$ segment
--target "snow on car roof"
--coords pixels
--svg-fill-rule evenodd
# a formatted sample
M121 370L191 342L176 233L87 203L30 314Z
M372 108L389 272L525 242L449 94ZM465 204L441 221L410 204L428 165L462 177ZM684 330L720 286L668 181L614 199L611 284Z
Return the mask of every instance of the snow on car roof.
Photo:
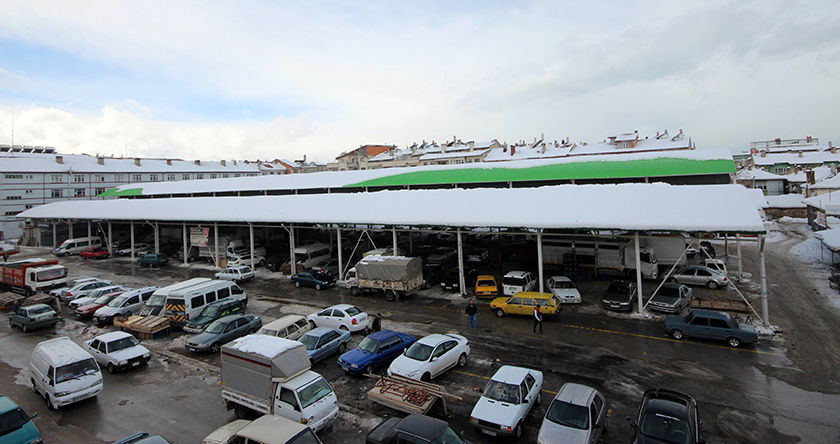
M109 342L127 337L132 336L132 335L125 332L109 332L96 337L94 338L104 342Z
M232 342L227 344L227 347L245 353L254 353L265 357L271 359L284 352L295 347L302 345L300 342L288 340L283 338L265 335L248 335L237 339Z
M530 370L529 369L520 367L505 365L500 368L491 378L491 380L505 383L518 385L523 381Z

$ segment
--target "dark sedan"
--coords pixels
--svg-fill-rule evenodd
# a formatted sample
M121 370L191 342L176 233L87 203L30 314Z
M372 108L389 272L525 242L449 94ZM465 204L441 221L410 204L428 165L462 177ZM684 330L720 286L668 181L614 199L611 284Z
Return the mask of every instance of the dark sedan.
M725 341L732 347L737 347L744 344L757 342L758 338L755 328L751 325L741 324L726 313L708 310L694 310L686 316L667 316L665 323L665 328L674 339L680 340L686 337Z
M701 427L702 421L698 412L697 402L690 396L673 391L662 389L650 389L644 392L637 419L633 420L628 417L631 426L635 428L635 444L669 443L690 444L699 444L705 442L701 435Z
M297 287L305 286L306 287L312 287L318 290L334 286L336 283L336 278L325 273L314 271L303 271L292 276L291 277L291 281Z
M240 315L226 316L215 321L206 328L203 333L198 334L189 339L186 344L186 349L195 352L206 352L217 353L221 349L221 345L243 336L257 332L262 326L261 317L254 315Z
M460 272L458 268L455 268L446 273L441 283L441 287L447 290L454 291L460 291ZM477 270L473 268L467 268L464 273L465 279L465 286L468 287L476 282L477 274Z
M632 311L634 300L636 296L636 284L629 281L618 280L612 282L604 293L602 299L602 305L604 309L619 311Z
M679 314L684 307L688 306L692 297L693 291L685 285L672 283L664 283L650 300L647 305L650 310L659 311L669 313Z
M371 373L377 368L387 365L414 343L417 339L413 335L387 330L382 330L368 336L360 342L356 348L341 355L338 360L339 366L345 371L353 375L361 375L367 373Z

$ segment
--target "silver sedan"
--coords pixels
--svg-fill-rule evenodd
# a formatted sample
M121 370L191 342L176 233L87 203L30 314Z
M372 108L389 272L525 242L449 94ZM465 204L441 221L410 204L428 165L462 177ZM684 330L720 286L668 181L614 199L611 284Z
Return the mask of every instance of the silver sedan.
M721 272L708 267L700 266L690 266L676 272L667 277L666 281L690 285L706 286L710 289L716 289L720 287L726 287L729 283L728 278Z

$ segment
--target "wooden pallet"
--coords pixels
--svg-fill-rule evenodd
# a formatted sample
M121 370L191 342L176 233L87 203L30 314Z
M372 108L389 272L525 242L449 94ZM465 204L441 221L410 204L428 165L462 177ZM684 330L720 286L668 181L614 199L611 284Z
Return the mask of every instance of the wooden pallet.
M694 296L691 300L691 308L718 310L725 311L731 311L741 313L753 313L753 309L743 300L712 298L707 298Z
M127 318L121 318L119 317L114 319L114 325L113 326L141 334L141 338L148 339L156 336L157 333L168 330L170 326L169 319L158 316L149 316L145 317L134 315Z
M424 415L428 412L438 399L442 400L444 410L446 414L446 398L454 400L461 400L462 398L445 392L441 386L425 382L416 381L396 375L391 377L372 375L365 375L370 377L378 379L373 388L368 391L368 399L376 403L410 414L420 414Z

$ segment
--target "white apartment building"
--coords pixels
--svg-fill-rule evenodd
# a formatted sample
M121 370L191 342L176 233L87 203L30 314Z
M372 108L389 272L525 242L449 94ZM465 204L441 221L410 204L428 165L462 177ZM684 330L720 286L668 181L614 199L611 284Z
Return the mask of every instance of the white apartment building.
M203 180L255 176L260 176L258 164L233 161L188 161L177 159L123 158L70 154L58 154L51 148L1 145L0 150L0 230L5 238L15 238L21 236L23 223L15 216L25 210L40 205L61 200L88 200L109 198L100 195L119 185L133 184L141 189L145 183L191 180Z

